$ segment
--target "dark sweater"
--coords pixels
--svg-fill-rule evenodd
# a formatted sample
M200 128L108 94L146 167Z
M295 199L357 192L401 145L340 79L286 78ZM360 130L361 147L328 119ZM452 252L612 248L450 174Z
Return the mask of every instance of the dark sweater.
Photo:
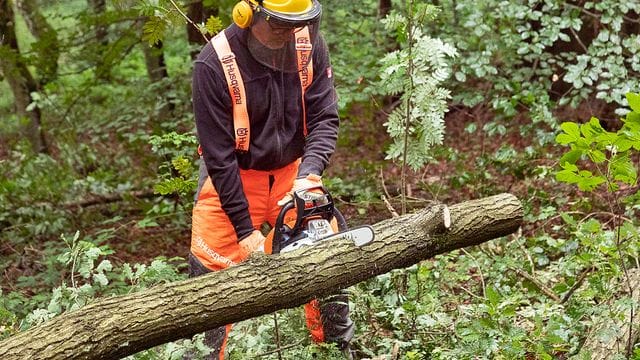
M250 119L250 144L248 153L236 152L231 100L223 70L211 43L206 44L194 64L193 81L193 100L197 131L207 171L219 196L224 210L234 227L239 240L249 235L253 230L246 198L243 191L238 168L268 171L280 168L302 157L297 177L303 177L311 173L321 175L325 168L336 144L339 123L336 95L331 74L329 55L322 37L318 36L313 48L313 81L305 93L308 136L303 136L301 87L298 73L285 73L273 70L255 61L249 52L246 45L248 31L232 25L225 32L243 78L246 93L248 114Z

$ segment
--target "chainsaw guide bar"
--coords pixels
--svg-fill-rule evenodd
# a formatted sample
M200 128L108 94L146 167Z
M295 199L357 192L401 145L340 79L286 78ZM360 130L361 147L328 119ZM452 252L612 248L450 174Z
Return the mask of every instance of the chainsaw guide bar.
M374 240L374 232L372 227L368 225L363 225L344 231L336 233L320 239L304 238L296 241L282 248L280 252L283 253L293 251L305 246L311 246L323 242L341 240L346 240L354 243L358 247L362 246Z

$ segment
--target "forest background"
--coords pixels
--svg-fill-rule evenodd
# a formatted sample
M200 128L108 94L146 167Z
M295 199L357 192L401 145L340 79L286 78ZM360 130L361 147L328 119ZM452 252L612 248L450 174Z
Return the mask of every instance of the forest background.
M339 145L324 179L351 225L368 224L438 202L454 203L504 192L514 193L525 205L525 222L517 234L443 255L402 270L396 270L352 287L352 315L358 326L353 344L358 358L405 359L501 358L506 359L590 359L603 343L615 344L608 358L640 358L638 344L639 199L637 177L640 146L640 3L636 0L517 0L352 1L324 0L322 30L330 49L341 114ZM133 292L161 283L185 278L197 160L190 92L192 62L205 40L230 23L229 12L235 1L95 0L0 0L0 340L103 296ZM230 358L301 359L342 357L331 345L311 345L298 308L238 323L230 338ZM137 353L132 359L179 359L186 350L206 353L201 336Z

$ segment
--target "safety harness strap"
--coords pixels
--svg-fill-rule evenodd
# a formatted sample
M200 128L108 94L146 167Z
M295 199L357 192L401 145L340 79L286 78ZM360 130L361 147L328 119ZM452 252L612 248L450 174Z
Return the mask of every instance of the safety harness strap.
M307 88L309 87L313 80L312 48L313 48L310 38L308 27L305 27L295 33L295 42L297 59L298 71L301 85L302 101L303 125L303 133L306 138L308 133L307 128L306 117L305 94Z
M236 145L235 150L242 152L247 152L249 148L250 138L250 124L246 101L246 94L243 80L236 61L235 56L231 50L229 43L223 30L211 40L222 66L227 82L232 104Z
M214 48L222 65L232 102L233 111L234 127L236 142L236 150L243 152L248 151L250 140L250 124L246 102L246 94L243 80L233 53L223 30L211 40ZM303 131L305 138L308 133L306 119L305 92L313 81L312 46L308 27L305 27L300 30L295 32L295 41L297 60L297 68L300 80L302 97Z

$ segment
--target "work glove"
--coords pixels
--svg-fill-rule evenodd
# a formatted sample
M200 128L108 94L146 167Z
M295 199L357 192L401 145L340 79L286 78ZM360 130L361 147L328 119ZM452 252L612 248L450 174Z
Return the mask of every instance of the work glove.
M309 174L303 178L298 178L294 180L293 185L291 191L286 194L282 199L278 201L277 206L283 206L287 203L293 199L293 194L294 192L311 188L322 186L321 176L314 174Z
M249 254L256 251L260 251L264 252L264 246L265 238L260 231L254 230L249 236L243 239L239 243L240 247L244 250Z

